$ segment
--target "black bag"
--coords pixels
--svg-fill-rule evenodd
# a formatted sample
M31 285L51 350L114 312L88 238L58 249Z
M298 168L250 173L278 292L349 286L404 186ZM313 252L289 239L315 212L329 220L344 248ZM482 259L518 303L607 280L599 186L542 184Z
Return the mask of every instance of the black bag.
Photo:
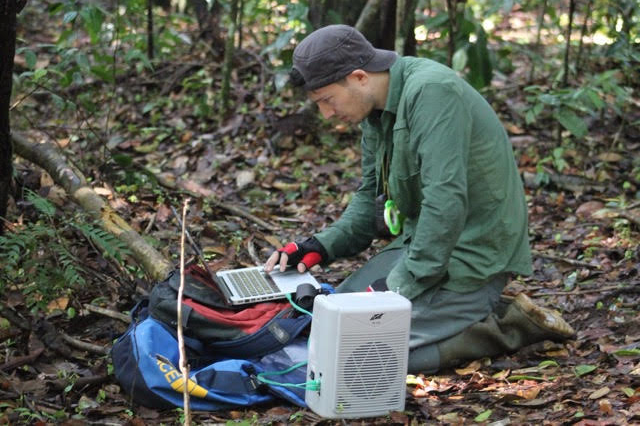
M205 270L196 264L190 264L185 269L185 283L182 308L183 322L182 326L185 337L198 340L204 347L205 352L237 358L258 357L278 350L289 343L311 323L311 317L298 312L287 302L266 302L236 307L227 306L223 295ZM155 285L150 294L149 311L151 317L167 325L168 329L175 333L177 322L177 298L180 281L180 273L176 270L171 273L167 279Z

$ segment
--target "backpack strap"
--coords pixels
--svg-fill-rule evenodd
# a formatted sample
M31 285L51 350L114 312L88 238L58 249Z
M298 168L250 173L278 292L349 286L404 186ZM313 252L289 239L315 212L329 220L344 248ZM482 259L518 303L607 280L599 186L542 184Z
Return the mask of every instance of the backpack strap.
M256 392L260 386L260 384L255 375L251 374L248 376L242 373L233 371L221 371L205 370L195 374L198 383L206 383L208 389L224 393L240 394Z

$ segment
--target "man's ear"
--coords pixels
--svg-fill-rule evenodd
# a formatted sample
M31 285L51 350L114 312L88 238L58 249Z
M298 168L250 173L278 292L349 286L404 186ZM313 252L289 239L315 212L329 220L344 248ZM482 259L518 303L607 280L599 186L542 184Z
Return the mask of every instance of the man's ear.
M369 78L369 74L365 71L361 69L357 69L353 71L347 76L347 79L351 79L352 82L356 84L364 85L368 83Z

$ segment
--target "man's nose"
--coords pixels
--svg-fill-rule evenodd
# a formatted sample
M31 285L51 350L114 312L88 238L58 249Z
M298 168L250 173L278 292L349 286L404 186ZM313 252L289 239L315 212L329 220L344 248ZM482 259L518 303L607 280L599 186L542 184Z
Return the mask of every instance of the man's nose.
M323 117L323 118L328 119L334 115L335 115L335 111L330 107L326 105L320 104L318 105L319 109Z

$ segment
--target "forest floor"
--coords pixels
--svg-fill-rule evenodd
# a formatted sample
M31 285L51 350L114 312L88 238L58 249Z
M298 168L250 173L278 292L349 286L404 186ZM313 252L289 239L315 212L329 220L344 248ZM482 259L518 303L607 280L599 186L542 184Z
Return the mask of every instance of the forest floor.
M638 111L629 111L624 122L605 115L592 119L588 137L576 141L564 133L560 152L554 124L545 120L527 127L522 117L527 64L515 62L516 68L509 78L499 77L485 94L497 110L510 135L526 188L534 263L534 275L513 280L504 292L509 297L523 291L540 305L559 310L576 331L575 338L561 343L543 342L510 354L475 361L434 375L419 375L408 382L406 410L380 418L334 421L323 420L309 410L282 403L209 413L195 413L196 424L334 424L574 424L595 425L640 423L640 314L638 310L640 218L638 167L640 136ZM234 76L235 112L219 122L202 115L202 97L218 90L219 60L204 49L195 49L156 65L153 71L132 69L112 86L86 85L96 102L110 114L59 114L51 111L51 91L41 90L20 101L20 116L14 112L12 126L33 141L53 141L92 182L93 188L137 231L174 263L180 251L180 229L170 207L179 209L186 198L191 199L187 225L215 269L251 265L265 260L274 246L310 234L337 219L358 185L359 153L357 129L321 121L302 109L300 96L288 90L277 93L254 76L264 72L253 54L239 52ZM80 239L72 247L86 270L93 271L83 286L38 305L22 285L6 285L3 299L0 347L5 361L0 367L0 423L125 424L173 424L180 421L181 410L155 410L131 403L120 390L106 352L128 324L86 308L89 304L124 313L149 292L153 283L138 272L104 256ZM60 227L78 219L78 208L42 169L17 157L16 168L22 195L27 188L56 205L52 223ZM376 241L372 250L315 271L321 280L336 285L386 241ZM18 196L8 215L16 232L36 217L34 204ZM81 88L52 89L53 93L73 98ZM213 78L211 87L193 87L195 79ZM234 213L227 206L238 207L264 222ZM25 59L17 55L16 73L24 71ZM37 35L39 43L51 42L45 30ZM76 340L91 344L81 349Z

